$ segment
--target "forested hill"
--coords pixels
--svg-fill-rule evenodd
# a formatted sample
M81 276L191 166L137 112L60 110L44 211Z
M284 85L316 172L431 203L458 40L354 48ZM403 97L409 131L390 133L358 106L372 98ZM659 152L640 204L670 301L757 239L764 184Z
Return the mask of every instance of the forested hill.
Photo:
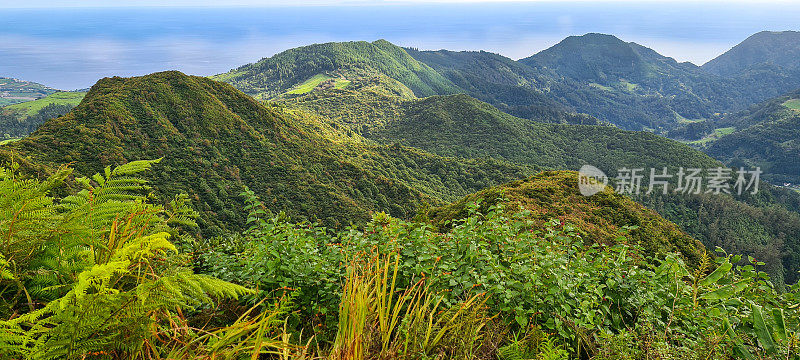
M610 188L590 197L582 196L576 183L577 173L568 171L547 171L531 177L494 187L469 195L454 203L426 211L423 216L441 229L446 228L456 220L469 217L469 205L479 203L479 212L485 212L491 207L502 203L507 209L514 210L520 208L530 211L528 219L533 221L536 227L544 226L548 222L556 218L563 223L574 224L589 241L613 245L624 228L632 228L626 239L630 244L643 247L648 254L657 254L666 250L682 253L691 263L697 263L705 250L703 245L682 231L679 227L625 196L617 194Z
M62 164L73 162L77 173L85 175L101 171L104 166L140 159L164 158L154 173L153 188L164 202L181 193L187 193L197 209L202 212L201 224L208 235L238 229L244 225L243 199L239 195L245 184L263 198L271 211L284 211L294 219L318 220L329 226L343 226L364 221L375 211L386 211L398 217L409 217L424 203L442 203L495 184L522 177L526 172L522 167L507 165L495 161L447 159L409 148L369 145L332 132L332 128L313 123L314 117L296 118L294 114L266 107L227 84L174 72L165 72L136 78L106 78L94 85L82 103L67 115L47 122L31 136L0 149L7 162L12 156L26 168L46 171ZM330 133L311 132L313 126Z
M588 34L581 36L571 36L554 46L520 61L542 72L551 71L554 76L560 76L577 81L579 85L588 86L607 92L606 97L615 99L625 107L635 107L639 103L659 118L650 118L651 124L641 123L646 127L667 130L687 121L713 118L715 114L740 110L749 105L780 94L800 86L800 78L779 69L764 70L757 73L749 71L732 72L721 76L710 73L691 63L680 63L653 50L635 43L623 41L611 35L597 34ZM570 100L579 110L616 123L620 121L608 117L603 109L596 113L577 102ZM768 54L753 54L759 57L768 57ZM621 126L631 129L630 124Z
M157 197L165 202L184 192L201 214L200 222L205 235L221 234L240 229L246 216L241 193L246 185L265 201L266 208L273 212L284 211L295 220L318 220L331 227L343 227L351 223L364 223L373 212L386 211L398 217L410 218L427 205L442 205L484 188L529 176L537 166L556 167L569 165L552 163L559 158L562 144L551 142L542 144L544 163L510 164L495 156L472 160L443 157L398 144L376 145L337 123L310 112L282 104L265 106L226 84L173 71L134 78L106 78L94 85L82 103L67 115L48 121L30 137L0 148L4 160L16 159L28 171L48 172L61 164L72 162L77 172L84 175L102 171L104 167L144 158L164 158L154 169L152 187ZM451 119L476 116L478 112L486 112L488 118L477 117L468 121L487 122L485 131L517 126L531 121L514 118L476 100L461 95L409 101L416 111L450 114ZM599 239L618 230L619 226L639 224L634 217L612 225L596 217L576 217L589 225L587 237ZM669 239L655 241L650 250L660 253L680 248ZM580 150L613 156L601 150L604 139L589 137L585 140L593 145ZM675 226L660 218L653 227L670 232ZM621 214L630 212L629 203L608 204L608 209L619 207ZM585 127L589 131L620 131L612 128ZM508 133L510 141L520 134ZM558 185L575 187L574 183ZM574 198L573 202L590 200Z
M800 91L796 91L771 100L742 112L727 117L713 125L718 128L736 129L732 133L708 144L706 151L713 156L733 166L760 166L765 173L765 179L777 185L789 183L792 188L800 188Z
M611 35L587 34L568 37L555 46L518 61L487 52L420 51L416 49L402 49L386 41L330 43L295 48L213 77L217 80L228 82L246 93L261 99L288 98L330 88L358 88L357 82L366 78L385 77L396 83L387 86L406 88L405 95L422 97L462 92L488 103L509 114L538 121L570 121L570 117L561 117L560 113L583 113L628 130L646 130L664 134L687 123L717 118L722 113L737 111L800 86L800 77L787 67L757 67L722 76L710 72L690 63L681 63L638 44L625 42ZM758 53L752 56L768 60L770 55Z
M702 69L708 72L724 76L732 76L750 70L755 70L759 67L766 68L772 67L790 70L800 70L800 35L798 31L763 31L753 35L723 54L702 65Z
M508 115L489 105L465 95L434 96L423 99L404 99L387 93L378 86L357 91L350 88L321 90L282 101L283 106L315 113L340 127L352 129L367 138L385 144L397 144L416 147L439 155L486 159L496 159L539 170L576 170L586 164L595 165L614 178L619 168L670 168L674 173L678 167L710 169L723 165L705 154L684 144L645 132L624 131L613 127L541 123ZM656 195L635 197L641 203L657 211L711 248L718 246L755 256L769 263L769 271L777 279L794 280L800 267L795 259L800 257L800 215L781 206L797 211L800 207L800 196L762 184L762 190L757 196L739 198L723 195L700 196L677 194L669 196ZM719 228L721 222L737 225L735 232ZM778 226L774 219L781 219Z
M228 82L250 95L264 99L272 98L288 92L301 93L309 91L324 81L332 82L335 86L346 86L349 81L363 77L370 77L381 74L400 82L412 90L415 95L420 97L454 92L458 89L449 81L429 67L415 60L402 49L384 40L379 40L371 43L363 41L317 44L291 49L252 64L245 65L226 73L211 77L217 80Z

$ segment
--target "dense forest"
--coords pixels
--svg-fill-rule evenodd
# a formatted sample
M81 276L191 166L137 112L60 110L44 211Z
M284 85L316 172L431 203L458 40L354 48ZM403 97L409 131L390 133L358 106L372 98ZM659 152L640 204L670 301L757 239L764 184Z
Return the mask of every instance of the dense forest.
M20 138L26 136L34 131L47 120L61 116L69 112L75 106L69 105L53 104L49 104L36 111L34 115L21 114L15 111L0 110L0 129L2 129L2 135L4 139Z
M741 110L751 105L796 89L800 83L800 71L788 66L775 66L767 59L770 55L791 63L790 51L795 45L793 32L762 33L759 43L770 42L775 46L759 48L763 64L752 59L735 72L721 74L689 63L681 63L638 44L625 42L611 35L595 34L568 37L557 45L519 61L514 61L500 55L484 52L421 51L414 49L402 49L386 41L331 43L295 48L213 77L217 80L229 82L246 93L264 99L271 99L312 84L311 79L322 74L329 78L346 80L381 73L408 86L419 97L463 92L513 115L530 119L552 120L554 110L588 114L600 120L631 130L646 130L665 134L683 124L713 119L719 114ZM738 61L742 52L734 48L716 61Z
M358 81L350 88L321 90L280 101L287 107L298 108L318 114L333 123L359 133L366 138L385 144L398 144L422 149L439 155L464 158L495 159L539 170L577 169L586 164L595 165L613 177L622 167L664 168L713 168L723 165L708 156L685 145L643 132L623 131L613 127L551 124L558 121L532 121L508 115L487 104L465 95L432 96L424 99L406 99L382 88L385 82L373 81L362 87ZM791 283L795 282L800 266L796 260L800 243L800 206L800 195L763 185L761 195L753 198L742 197L677 195L669 196L636 196L638 201L653 209L711 247L727 245L741 253L755 256L769 263L769 273L776 279L787 279ZM722 219L738 224L735 231L720 231L718 223ZM565 118L578 119L578 115L553 111ZM774 225L777 217L786 228ZM765 179L772 179L772 171Z

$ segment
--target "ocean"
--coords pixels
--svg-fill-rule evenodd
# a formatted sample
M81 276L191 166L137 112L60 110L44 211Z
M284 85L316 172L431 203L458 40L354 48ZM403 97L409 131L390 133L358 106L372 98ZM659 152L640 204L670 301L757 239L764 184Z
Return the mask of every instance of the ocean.
M699 65L720 54L752 34L762 30L799 30L800 4L789 2L758 4L714 2L710 3L562 2L394 4L362 6L289 6L210 8L166 7L59 8L53 9L0 9L0 76L24 79L67 90L89 87L101 77L139 75L165 70L177 70L197 75L217 74L290 48L319 42L386 39L398 45L422 49L483 50L494 52L516 59L526 57L555 44L567 36L595 32L613 34L626 41L634 41L681 61L691 61Z

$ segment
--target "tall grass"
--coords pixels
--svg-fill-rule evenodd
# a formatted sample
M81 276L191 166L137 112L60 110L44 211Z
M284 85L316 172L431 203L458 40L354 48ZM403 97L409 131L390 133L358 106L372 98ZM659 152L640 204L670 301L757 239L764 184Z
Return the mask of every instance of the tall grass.
M454 306L445 306L442 296L432 293L423 278L402 289L397 286L398 280L399 256L393 253L386 255L376 255L366 260L355 260L349 265L340 307L338 330L329 358L353 360L370 359L426 359L432 357L459 358L470 358L481 345L482 330L491 319L486 313L486 296L482 294L475 295Z

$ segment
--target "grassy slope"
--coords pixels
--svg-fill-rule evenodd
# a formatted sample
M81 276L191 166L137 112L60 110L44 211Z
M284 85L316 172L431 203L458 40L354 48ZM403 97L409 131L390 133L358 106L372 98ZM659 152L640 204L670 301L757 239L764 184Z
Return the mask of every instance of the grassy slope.
M83 92L55 92L43 98L31 101L16 104L7 106L3 109L19 113L21 117L33 116L43 108L49 104L66 105L77 106L87 93Z
M788 108L793 110L800 111L800 99L791 99L784 102L783 105L784 106Z
M327 81L332 80L332 87L338 89L343 88L350 84L350 81L342 79L336 78L321 74L317 74L312 77L304 82L296 86L292 89L286 92L288 94L305 94L310 92L316 88L322 83Z
M386 41L381 40L373 42L351 42L318 44L292 49L213 77L213 79L228 82L248 94L265 99L273 98L315 77L340 77L351 81L365 76L370 77L376 74L382 74L400 82L409 88L418 96L425 96L456 91L453 84L429 67L415 60L402 49L393 45Z

